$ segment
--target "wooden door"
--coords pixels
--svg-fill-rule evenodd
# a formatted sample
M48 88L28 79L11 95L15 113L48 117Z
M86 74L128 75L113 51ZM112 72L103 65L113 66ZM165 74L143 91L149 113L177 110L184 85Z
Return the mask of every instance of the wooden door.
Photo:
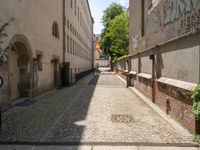
M19 60L19 56L17 52L18 51L13 50L12 49L10 53L9 64L9 84L11 92L11 99L13 100L19 97L20 95L20 73Z

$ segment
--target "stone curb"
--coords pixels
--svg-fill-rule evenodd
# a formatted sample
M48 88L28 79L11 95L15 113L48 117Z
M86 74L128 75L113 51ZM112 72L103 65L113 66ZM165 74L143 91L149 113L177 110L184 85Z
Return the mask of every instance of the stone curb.
M198 147L165 147L157 146L159 147L149 146L35 146L21 145L19 146L15 145L0 145L0 149L5 150L200 150Z

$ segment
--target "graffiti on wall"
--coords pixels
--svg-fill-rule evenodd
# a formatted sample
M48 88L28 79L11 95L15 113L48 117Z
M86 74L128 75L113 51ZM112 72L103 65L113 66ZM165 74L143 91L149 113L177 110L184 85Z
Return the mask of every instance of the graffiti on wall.
M188 13L191 13L192 11L197 9L197 6L199 2L199 0L166 0L164 4L163 12L164 14L164 25L165 25L169 23L173 23L175 21L180 19L180 18Z
M164 26L170 23L175 23L173 22L178 21L179 23L179 27L177 30L178 35L179 35L193 31L195 31L200 30L200 0L166 0L164 1L163 12L163 22Z
M138 40L139 36L135 34L133 34L132 37L132 43L133 49L135 52L138 46Z
M150 23L151 27L151 33L154 34L159 32L160 31L161 21L160 12L158 10L154 10L151 15L151 25Z
M132 41L133 49L136 50L138 46L140 48L144 45L151 47L156 44L160 42L163 42L176 37L184 34L187 33L198 31L200 31L200 0L158 0L156 5L153 5L151 9L148 9L148 15L147 15L145 27L146 27L147 35L141 39L134 35L132 35ZM143 41L147 43L142 43ZM142 39L145 38L145 40Z
M190 15L182 19L181 19L180 23L181 27L179 31L180 34L186 33L192 31L199 30L200 28L200 8L199 10L194 13L193 13Z

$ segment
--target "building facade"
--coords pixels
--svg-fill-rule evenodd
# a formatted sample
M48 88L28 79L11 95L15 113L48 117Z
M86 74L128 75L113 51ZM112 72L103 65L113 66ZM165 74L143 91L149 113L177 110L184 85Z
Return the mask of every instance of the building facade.
M89 0L65 0L65 38L65 60L70 62L71 69L72 75L70 80L75 81L75 75L92 69L94 65L94 46L93 41L94 43L93 34L93 25L94 21L91 15L90 7L88 1Z
M125 61L115 64L115 68L119 70L128 70L131 76L131 85L133 85L150 99L164 111L192 132L199 133L199 122L197 121L192 113L192 102L190 99L190 94L194 89L200 80L200 35L199 31L200 27L200 0L181 0L183 1L175 0L130 0L130 7L129 11L130 23L130 44L129 49L130 57Z
M91 14L89 5L87 0L75 1L77 0L50 0L46 1L36 0L2 0L0 3L0 16L1 22L7 22L10 18L14 17L15 21L9 25L6 32L8 36L0 47L4 48L9 45L11 46L8 52L8 61L0 65L0 75L3 81L3 85L0 89L0 102L1 106L8 105L20 97L30 97L51 89L59 87L61 84L61 72L62 62L70 62L71 80L75 81L76 74L92 69L93 65L93 20Z

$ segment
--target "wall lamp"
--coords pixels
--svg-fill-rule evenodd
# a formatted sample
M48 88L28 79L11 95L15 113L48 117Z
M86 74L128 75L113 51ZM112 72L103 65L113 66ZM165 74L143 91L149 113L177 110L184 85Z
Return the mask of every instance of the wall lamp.
M154 60L155 60L155 54L151 53L149 57L149 59Z

